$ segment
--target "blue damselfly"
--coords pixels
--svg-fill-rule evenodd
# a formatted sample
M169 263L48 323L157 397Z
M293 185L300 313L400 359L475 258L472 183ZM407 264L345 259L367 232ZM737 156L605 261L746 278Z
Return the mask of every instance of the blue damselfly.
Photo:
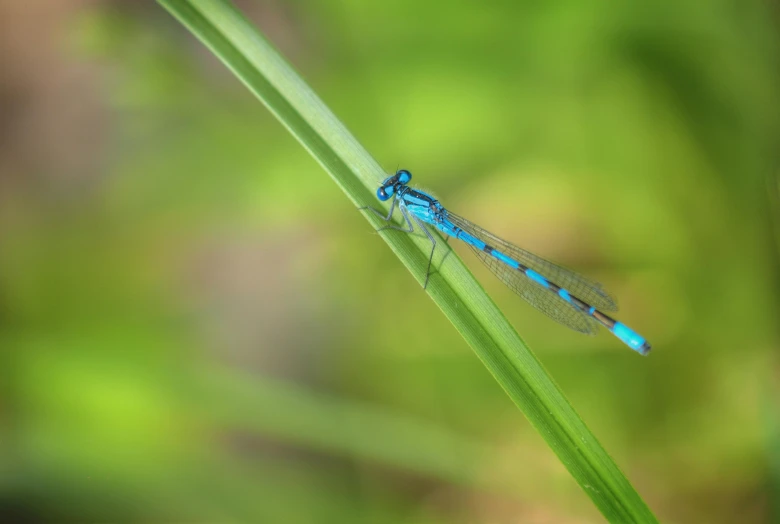
M602 312L618 310L615 301L601 286L570 270L548 261L499 238L467 220L448 211L433 196L409 186L412 175L408 170L398 170L395 174L385 179L377 191L377 197L382 201L392 200L388 215L371 207L363 208L370 210L389 223L397 205L407 225L407 229L390 224L381 229L397 229L411 234L417 228L423 231L432 243L425 283L426 288L437 241L425 225L431 225L443 233L465 242L482 262L505 284L524 299L554 320L574 330L589 334L595 334L598 324L602 325L628 346L644 356L652 349L648 342L633 330Z

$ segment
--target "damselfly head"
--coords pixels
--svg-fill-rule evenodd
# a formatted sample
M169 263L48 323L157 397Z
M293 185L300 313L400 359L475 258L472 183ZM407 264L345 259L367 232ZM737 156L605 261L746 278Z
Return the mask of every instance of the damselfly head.
M392 176L385 179L377 191L377 197L382 201L386 201L394 195L401 186L405 186L411 179L411 173L407 170L399 170Z

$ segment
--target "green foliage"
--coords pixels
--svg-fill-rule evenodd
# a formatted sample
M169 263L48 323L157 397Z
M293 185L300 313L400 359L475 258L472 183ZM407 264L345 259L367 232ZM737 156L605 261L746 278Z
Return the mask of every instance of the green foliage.
M656 519L565 398L557 386L503 315L461 262L449 249L441 249L436 262L438 276L431 279L426 291L470 345L499 383L537 429L563 463L607 518L615 522L650 522ZM253 91L326 170L357 206L375 205L372 191L385 174L378 165L303 81L237 11L226 2L169 1L161 0L162 4L196 35ZM382 236L420 282L425 278L427 244L424 240L388 232ZM368 215L369 221L377 228L380 224L376 217Z
M155 2L65 3L42 19L35 2L19 2L2 21L15 27L4 34L8 139L0 152L0 378L2 393L0 513L8 522L169 521L410 524L496 522L601 522L602 515L435 304L421 292L425 241L375 233L321 167L216 57ZM778 304L777 195L767 209L766 188L776 187L780 40L769 5L755 1L488 3L456 0L448 3L295 0L291 2L241 2L242 8L383 166L350 179L357 199L374 204L375 176L404 166L453 210L519 244L603 282L620 299L620 318L651 340L655 353L641 359L606 333L588 338L562 328L520 301L455 242L451 242L662 521L719 524L777 522L780 434L777 430ZM459 303L460 260L452 254L437 263L430 290ZM388 252L382 236L407 253L413 275ZM25 28L15 15L33 12Z

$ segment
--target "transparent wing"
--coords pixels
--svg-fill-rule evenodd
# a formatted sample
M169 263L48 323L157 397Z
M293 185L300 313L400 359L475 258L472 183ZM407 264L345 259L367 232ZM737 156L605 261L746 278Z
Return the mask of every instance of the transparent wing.
M487 253L473 246L469 245L478 258L506 285L530 304L554 320L576 331L588 334L595 334L597 330L597 325L593 319L575 306L536 282L532 280L519 271L511 268Z
M463 218L448 212L448 218L458 227L535 271L560 287L565 289L572 295L602 311L614 311L618 309L615 299L603 289L601 285L586 278L570 270L546 260L505 241ZM484 255L492 259L488 254Z

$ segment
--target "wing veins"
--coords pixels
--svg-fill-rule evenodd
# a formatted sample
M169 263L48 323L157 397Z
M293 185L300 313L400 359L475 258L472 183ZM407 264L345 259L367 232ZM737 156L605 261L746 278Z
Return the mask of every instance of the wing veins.
M465 219L457 215L448 212L448 218L458 227L501 252L513 258L523 265L539 273L549 281L554 283L582 301L603 311L614 311L618 309L615 299L598 284L569 269L544 259L512 244L494 235ZM476 253L487 266L487 261L479 254L479 250L474 249ZM565 304L570 305L566 300L561 299ZM493 257L485 253L488 258L493 259ZM521 273L517 274L527 280ZM542 290L547 290L537 285Z

